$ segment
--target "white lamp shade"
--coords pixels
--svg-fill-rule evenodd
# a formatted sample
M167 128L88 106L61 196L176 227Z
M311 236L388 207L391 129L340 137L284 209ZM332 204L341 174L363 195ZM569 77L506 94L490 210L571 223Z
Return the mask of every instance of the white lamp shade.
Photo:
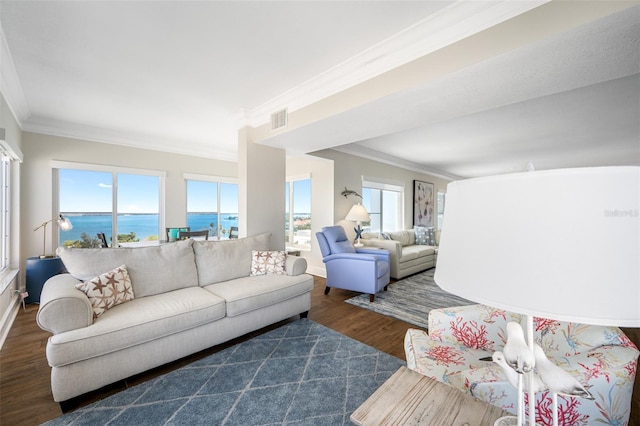
M65 218L61 215L60 214L57 220L58 225L62 231L66 231L70 230L74 227L73 226L71 222L68 218Z
M511 311L546 318L590 324L640 327L640 167L601 167L530 172L453 182L447 187L447 201L434 281L444 290L476 302Z
M345 219L347 220L359 222L365 222L370 221L370 217L364 206L360 204L353 205Z

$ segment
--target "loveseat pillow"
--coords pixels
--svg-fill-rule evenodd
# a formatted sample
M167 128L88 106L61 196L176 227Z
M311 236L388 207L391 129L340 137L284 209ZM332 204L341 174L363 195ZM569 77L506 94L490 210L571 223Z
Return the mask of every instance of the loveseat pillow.
M417 245L427 245L428 243L427 228L422 226L414 226L415 236L415 241Z
M85 282L76 284L75 287L86 294L92 306L94 319L96 319L110 308L134 299L134 293L130 278L125 264Z
M280 275L286 275L285 265L286 259L286 251L269 251L253 250L252 253L251 276L262 275L269 275L273 274Z

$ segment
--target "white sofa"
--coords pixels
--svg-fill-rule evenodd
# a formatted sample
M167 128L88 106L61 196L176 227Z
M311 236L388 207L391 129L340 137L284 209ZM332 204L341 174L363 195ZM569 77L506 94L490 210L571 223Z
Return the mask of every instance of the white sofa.
M69 273L51 277L44 286L37 318L38 326L54 334L48 339L46 353L51 368L51 383L54 400L61 402L245 334L296 315L306 316L310 307L310 292L313 287L313 278L306 273L306 261L300 257L286 256L285 274L251 275L252 250L268 251L270 234L262 234L254 237L223 241L200 241L188 240L151 247L134 248L74 249L61 248L57 251ZM126 265L134 293L134 299L110 308L94 320L93 308L87 295L74 287L82 281L88 280L120 266Z
M385 249L390 252L390 277L396 279L400 279L412 274L417 273L436 266L437 254L437 245L417 244L415 229L389 232L383 234L363 232L360 242L368 247L376 247ZM436 231L435 236L436 244L440 235ZM388 239L384 237L388 235Z

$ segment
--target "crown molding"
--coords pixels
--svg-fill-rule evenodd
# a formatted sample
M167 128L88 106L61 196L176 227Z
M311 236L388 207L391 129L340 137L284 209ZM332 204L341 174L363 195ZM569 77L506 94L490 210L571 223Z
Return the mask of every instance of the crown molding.
M22 89L6 39L0 22L0 91L4 97L19 126L22 128L23 124L31 115L26 98Z
M268 122L272 113L286 107L290 113L368 80L435 51L528 11L546 3L551 0L533 0L529 1L509 0L487 1L478 2L460 0L443 9L330 69L253 109L243 109L236 114L239 128L246 126L258 127Z
M412 162L355 144L351 144L330 148L336 151L362 158L386 164L411 171L430 175L447 180L452 181L465 179L464 177L429 168L417 163Z
M182 141L177 145L175 139L155 137L150 141L148 136L125 135L109 130L90 126L86 126L67 123L63 126L44 120L40 121L31 119L24 123L23 131L59 137L123 146L130 148L148 150L207 158L225 161L237 162L237 153L233 152L214 150L211 146L196 142Z

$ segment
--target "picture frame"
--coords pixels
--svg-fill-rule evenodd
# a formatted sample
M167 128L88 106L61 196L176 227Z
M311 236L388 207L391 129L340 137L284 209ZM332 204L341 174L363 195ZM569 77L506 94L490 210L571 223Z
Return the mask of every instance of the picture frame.
M414 226L434 227L435 203L434 184L418 180L414 180L413 197L414 202L413 209L413 224Z

